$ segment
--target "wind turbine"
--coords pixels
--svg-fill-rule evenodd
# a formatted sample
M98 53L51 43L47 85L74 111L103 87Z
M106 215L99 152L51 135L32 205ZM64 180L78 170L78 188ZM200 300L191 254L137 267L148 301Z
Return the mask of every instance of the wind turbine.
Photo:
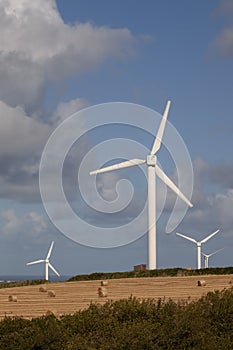
M214 255L220 251L224 249L225 248L222 248L212 253L207 255L208 254L202 253L202 254L204 257L205 268L209 268L209 263L208 265L209 259L210 257Z
M171 101L167 101L167 102L161 122L156 136L150 153L145 160L139 159L137 158L123 162L110 166L93 171L90 172L90 176L91 175L107 172L119 169L126 168L139 165L140 164L146 164L148 172L148 269L152 270L157 268L156 255L156 175L169 187L183 200L191 207L193 206L189 200L185 197L179 189L168 177L157 164L157 158L155 155L161 147L162 139L165 127L166 122L170 107Z
M31 265L44 262L45 264L45 280L47 280L48 282L49 272L48 274L49 268L58 276L60 276L60 275L51 264L49 261L49 257L50 258L54 243L54 241L52 241L52 242L49 249L48 253L45 259L43 259L27 263L26 265Z
M190 237L184 235L180 233L176 233L176 235L178 235L196 244L197 246L197 269L201 269L201 246L204 242L205 243L212 237L220 231L219 228L218 230L214 232L202 240L201 241L197 241L194 239Z

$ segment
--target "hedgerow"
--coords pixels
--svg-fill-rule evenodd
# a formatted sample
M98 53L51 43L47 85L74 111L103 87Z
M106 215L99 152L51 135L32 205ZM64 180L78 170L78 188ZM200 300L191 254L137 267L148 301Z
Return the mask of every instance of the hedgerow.
M193 275L197 276L209 274L216 275L233 274L233 267L223 267L221 268L212 268L196 270L195 269L173 268L163 269L151 270L116 272L101 273L101 272L83 275L78 275L71 278L67 281L82 281L92 280L115 279L125 278L156 277L164 277L187 276L193 276Z
M201 349L206 350L233 349L233 289L211 292L197 301L177 302L170 300L142 300L132 297L113 302L108 300L104 305L92 304L85 310L77 312L73 315L67 315L57 318L53 315L27 320L20 318L13 318L5 317L0 323L0 349L29 349L40 350L44 349L81 350L154 350L160 349L173 350Z

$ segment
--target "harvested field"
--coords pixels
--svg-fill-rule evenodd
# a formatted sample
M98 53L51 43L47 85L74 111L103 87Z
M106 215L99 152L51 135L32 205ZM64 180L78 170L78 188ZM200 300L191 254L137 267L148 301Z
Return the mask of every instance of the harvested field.
M58 316L65 314L72 314L76 311L86 308L92 302L104 303L108 300L116 300L133 296L140 298L155 298L153 299L163 298L167 299L171 298L175 301L180 300L195 300L210 291L227 289L233 286L228 282L232 280L233 275L206 275L201 277L206 281L206 286L198 286L197 283L200 277L196 276L172 277L138 278L114 279L108 281L108 298L100 298L98 295L98 289L101 285L101 281L92 281L70 282L52 283L43 285L48 289L53 290L56 295L56 298L49 298L46 292L40 293L38 286L29 286L0 289L0 318L7 316L21 316L27 318L38 317L46 314L48 310ZM10 294L17 296L17 303L12 303L7 300Z

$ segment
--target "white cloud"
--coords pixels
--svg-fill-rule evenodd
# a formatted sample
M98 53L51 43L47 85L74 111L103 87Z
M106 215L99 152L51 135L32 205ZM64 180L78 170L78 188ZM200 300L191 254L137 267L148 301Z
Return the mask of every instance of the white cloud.
M222 233L226 234L231 232L233 225L233 218L232 214L233 202L233 189L228 182L229 176L229 165L224 166L221 164L217 166L211 166L201 159L194 160L194 189L193 200L194 206L187 214L182 227L189 233L196 232L203 234L203 231L210 232L212 230L220 228Z
M26 115L23 109L20 107L13 108L4 103L5 102L0 101L0 156L20 156L23 158L29 157L27 156L40 152L52 130L50 126L47 125L33 119Z
M54 0L1 0L0 5L0 80L3 87L0 92L0 194L4 197L36 198L38 194L38 172L40 155L49 136L57 125L71 114L89 105L85 98L79 98L66 102L61 102L49 116L45 114L46 93L51 87L51 82L61 83L70 76L74 77L111 58L121 59L130 56L133 50L136 39L128 29L112 29L108 27L98 27L88 23L77 23L73 25L65 24L59 13Z
M73 75L77 75L111 58L121 59L131 55L136 40L129 30L124 28L118 29L112 29L108 27L97 27L90 23L78 23L72 26L64 23L57 9L55 1L51 0L25 0L21 1L15 0L3 0L0 4L0 74L1 83L5 88L1 89L0 98L12 106L20 105L31 111L39 109L45 93L45 87L49 81L57 81Z
M233 14L233 4L232 0L221 0L218 7L216 11L216 15L221 16L219 15L228 16L232 16Z
M0 216L3 221L2 232L4 235L12 237L13 236L19 236L17 235L24 236L38 236L42 233L46 231L47 227L47 222L43 216L35 212L29 212L20 216L16 214L15 210L7 210L2 212Z
M49 137L57 125L70 115L88 105L88 102L84 99L76 99L68 102L59 104L50 121L50 124L46 124L39 120L34 119L25 114L24 110L20 106L12 108L0 100L0 119L1 123L0 132L0 195L3 197L14 198L22 198L22 200L37 200L39 196L38 176L40 159L42 151Z
M232 56L233 54L233 27L228 27L230 28L225 29L220 33L216 39L216 45L220 53L224 56Z
M78 98L67 102L63 102L59 103L53 115L52 120L53 124L58 124L65 120L66 118L79 111L89 106L89 104L87 100L83 98Z
M222 30L216 38L215 41L215 45L220 54L224 56L233 56L233 8L233 4L232 0L222 0L219 5L215 12L215 15L219 17L220 16L227 17L230 23L227 27Z

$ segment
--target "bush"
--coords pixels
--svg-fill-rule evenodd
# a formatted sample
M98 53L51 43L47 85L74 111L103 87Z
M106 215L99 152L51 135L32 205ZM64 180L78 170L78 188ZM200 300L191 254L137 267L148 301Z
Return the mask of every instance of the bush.
M38 285L46 283L50 283L49 282L43 279L39 279L41 280L28 280L20 281L8 282L4 282L0 283L0 289L2 288L6 288L19 287L33 285Z
M160 300L140 300L133 297L113 302L108 301L103 305L91 304L88 309L78 312L73 315L64 316L59 319L53 316L46 316L29 320L25 320L21 318L6 318L0 322L0 349L35 349L93 350L97 349L106 350L153 350L162 349L167 350L180 349L185 350L192 349L213 350L233 348L233 290L224 290L209 293L197 301L189 302L179 302Z
M123 272L95 273L88 275L78 275L71 278L67 281L79 281L96 280L113 279L147 277L172 277L181 275L184 276L199 276L208 274L219 275L229 274L233 274L233 267L225 267L223 268L212 268L196 270L191 270L180 268L172 268L156 270L135 271Z

